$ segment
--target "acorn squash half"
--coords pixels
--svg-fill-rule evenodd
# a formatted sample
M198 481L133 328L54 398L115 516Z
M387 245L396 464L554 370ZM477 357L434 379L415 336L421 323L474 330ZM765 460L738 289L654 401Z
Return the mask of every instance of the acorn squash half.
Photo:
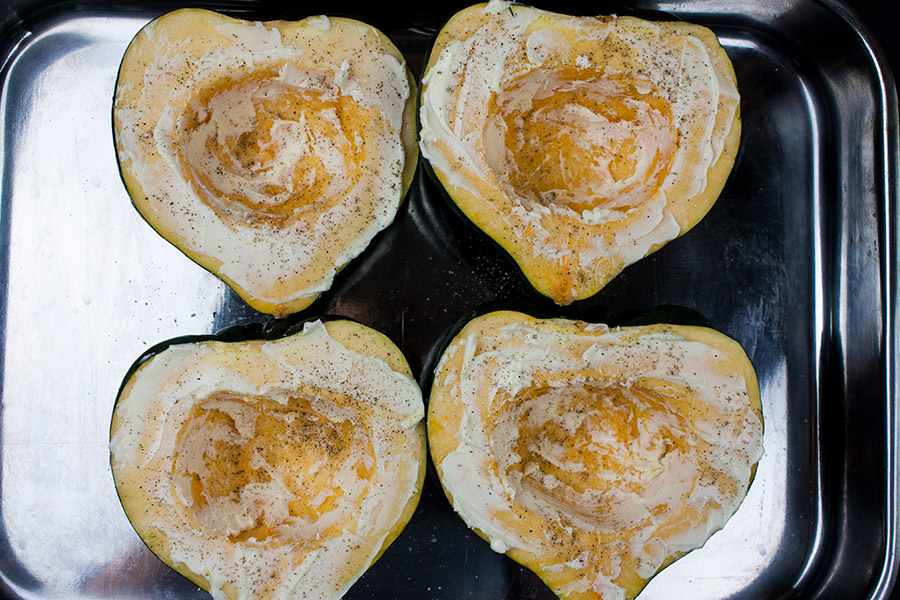
M365 249L375 235L391 223L413 178L418 154L415 139L415 82L399 50L377 29L352 19L318 16L299 21L250 22L199 9L181 9L162 16L144 27L130 44L122 60L115 89L113 116L115 144L122 177L136 208L155 230L195 261L222 279L256 310L280 317L303 309L331 285L336 272Z
M442 485L455 510L489 545L535 572L561 599L633 599L657 572L704 542L732 516L745 496L762 453L763 418L757 381L752 365L737 342L710 328L664 324L618 328L561 319L539 319L517 312L493 312L469 321L449 344L437 366L428 407L427 429L431 454Z
M422 80L419 114L421 151L440 183L464 215L506 250L536 290L562 305L594 295L625 267L648 255L695 226L715 203L733 166L740 138L739 95L731 62L710 29L682 22L652 22L630 17L571 17L498 0L464 9L450 19L436 37Z
M115 405L110 432L111 467L117 491L130 522L145 544L164 562L218 599L340 598L403 530L418 504L425 472L426 450L422 395L402 354L389 339L368 327L346 320L306 322L301 331L283 338L240 341L206 340L173 344L141 363L128 375Z

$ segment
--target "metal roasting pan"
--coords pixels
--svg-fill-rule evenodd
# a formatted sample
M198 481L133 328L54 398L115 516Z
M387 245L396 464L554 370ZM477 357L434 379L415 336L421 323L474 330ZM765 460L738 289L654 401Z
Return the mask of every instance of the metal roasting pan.
M694 21L714 28L733 60L742 93L743 139L736 166L716 206L694 230L626 270L595 297L563 309L537 296L500 250L456 215L422 167L396 220L304 315L334 314L354 318L389 335L404 351L426 395L437 352L458 321L489 304L603 322L661 306L683 307L741 342L758 370L766 419L765 452L755 481L737 514L704 545L655 577L640 600L884 599L889 595L897 570L897 215L898 177L897 102L893 81L879 50L846 7L834 0L701 0L574 3L562 0L541 7L574 14L613 13ZM149 347L175 336L210 333L234 324L264 323L269 319L246 307L234 293L159 237L136 213L119 178L111 136L111 101L118 64L129 40L146 21L179 5L165 2L0 0L0 457L0 597L39 599L209 598L153 556L133 532L116 497L108 463L107 430L118 386L131 363ZM406 530L347 596L352 599L550 599L554 596L536 576L491 549L454 515L430 467L422 500ZM323 12L356 16L381 28L394 40L418 75L436 29L463 4L441 2L285 4L221 1L203 5L248 19L298 18Z

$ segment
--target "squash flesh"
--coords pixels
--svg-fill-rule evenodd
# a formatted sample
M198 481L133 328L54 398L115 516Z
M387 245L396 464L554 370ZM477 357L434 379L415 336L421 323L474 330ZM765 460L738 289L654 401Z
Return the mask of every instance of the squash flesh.
M165 562L218 598L279 598L288 593L324 598L339 598L399 535L416 507L424 478L425 440L421 395L401 354L388 339L356 323L337 321L324 325L316 322L293 336L276 341L214 342L173 346L142 364L123 388L115 408L110 437L111 461L116 487L128 518L146 545Z
M761 454L762 416L758 389L753 369L739 345L717 332L701 328L666 326L612 330L579 322L537 319L518 313L498 311L472 320L454 339L440 361L429 401L428 434L432 457L443 487L460 516L495 548L537 573L560 598L596 599L633 598L660 569L701 544L728 520L744 497Z
M713 206L734 163L740 136L739 97L732 65L710 29L683 23L655 23L627 17L571 17L495 0L457 12L436 37L423 80L420 107L420 147L438 180L461 211L512 257L536 290L562 305L594 295L623 269L694 227Z
M256 310L281 317L304 309L331 286L335 274L364 250L376 234L391 223L411 183L418 155L415 140L415 82L401 53L381 32L356 20L318 16L299 21L249 22L201 9L181 9L162 16L144 27L127 48L117 79L113 112L114 136L122 178L136 208L156 231L196 262L220 278Z

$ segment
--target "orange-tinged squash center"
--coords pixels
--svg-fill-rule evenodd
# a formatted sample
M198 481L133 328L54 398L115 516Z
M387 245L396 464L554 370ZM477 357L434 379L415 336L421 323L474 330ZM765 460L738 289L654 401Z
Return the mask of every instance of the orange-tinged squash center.
M590 69L540 67L529 71L505 83L491 99L484 132L486 160L506 192L512 196L543 205L562 204L578 212L598 208L627 209L641 204L658 190L670 170L677 143L671 107L651 83L627 74L608 74Z
M189 418L178 433L176 452L172 467L173 496L187 518L205 535L227 538L233 542L251 539L281 545L291 530L312 524L324 536L327 531L339 531L355 518L375 468L372 445L367 430L349 419L335 420L305 397L289 397L286 401L262 396L244 396L229 392L216 392L192 408Z
M175 145L180 171L205 203L230 225L288 227L309 211L320 213L337 204L361 178L366 158L366 127L371 115L368 110L330 84L326 74L295 74L282 65L238 73L218 80L197 92L178 121Z
M654 382L637 382L630 384L586 382L558 387L534 387L524 390L504 405L497 417L491 435L501 474L517 492L514 496L530 507L543 513L549 507L569 524L603 533L617 533L648 525L654 515L671 514L671 523L694 520L694 509L685 502L710 468L703 456L711 445L696 433L696 425L671 398L674 391L681 398L691 396L688 389L673 390L671 383L659 388Z

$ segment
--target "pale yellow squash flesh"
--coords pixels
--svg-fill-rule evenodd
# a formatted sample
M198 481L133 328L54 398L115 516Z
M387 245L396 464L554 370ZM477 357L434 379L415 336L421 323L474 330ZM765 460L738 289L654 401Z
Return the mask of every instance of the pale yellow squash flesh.
M725 524L745 496L762 452L763 417L757 378L740 344L713 329L665 324L617 329L562 319L538 319L521 313L501 311L474 318L452 339L438 365L429 399L427 427L431 457L448 498L467 525L498 550L535 572L560 598L586 600L635 597L655 574L704 541Z
M420 145L437 179L467 218L509 253L536 290L562 305L594 295L623 269L691 229L706 215L720 194L737 156L741 128L737 83L732 64L711 30L685 22L651 22L629 17L571 17L496 0L467 8L454 15L437 35L424 74L420 105Z
M366 248L376 234L390 224L412 181L417 161L415 122L416 83L399 50L378 29L351 19L319 16L299 21L247 22L203 9L181 9L164 15L142 28L126 50L117 79L113 113L114 136L122 178L136 208L155 230L193 260L229 284L255 310L281 317L304 309L331 286L335 273Z
M421 395L403 354L387 337L358 323L337 319L278 341L202 342L163 351L140 366L123 387L116 404L110 432L112 470L121 503L136 532L155 555L201 588L223 594L230 600L277 598L287 590L338 598L384 553L410 520L420 497L425 472L426 444ZM385 396L390 390L405 393L404 400ZM197 379L199 388L182 385ZM389 391L372 398L372 390Z

